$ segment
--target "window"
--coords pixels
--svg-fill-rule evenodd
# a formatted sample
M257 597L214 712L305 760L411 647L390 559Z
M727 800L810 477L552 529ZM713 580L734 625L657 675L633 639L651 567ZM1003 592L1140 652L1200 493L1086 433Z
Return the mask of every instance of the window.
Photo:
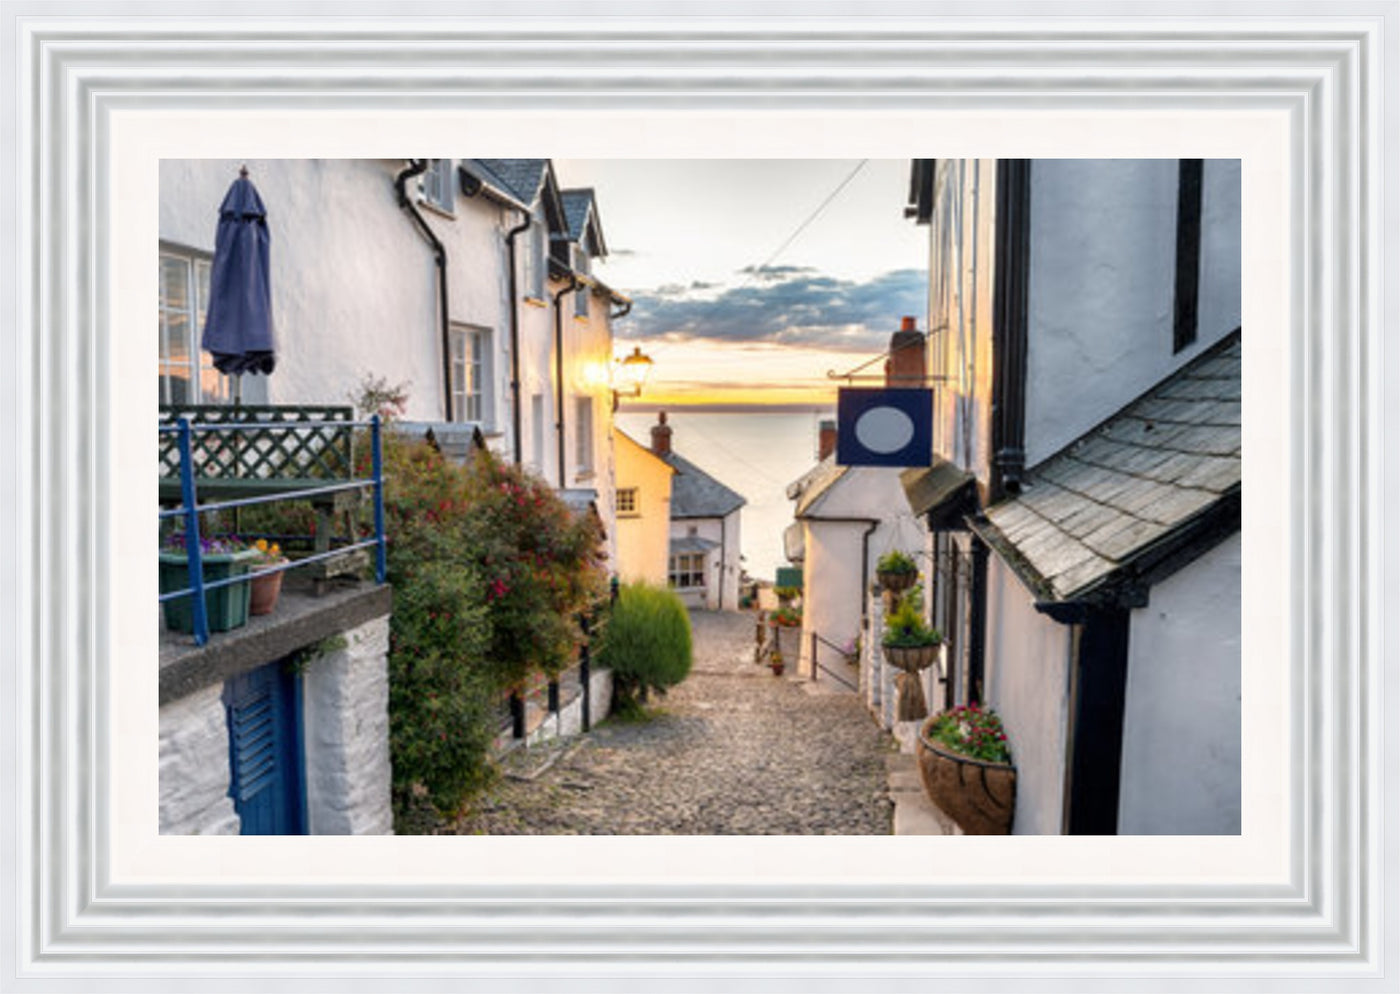
M589 314L589 299L592 291L586 286L582 286L573 294L574 302L574 313L576 317L587 318ZM581 244L574 244L574 262L573 269L582 277L587 277L589 273L589 257L587 252Z
M450 215L454 212L455 202L451 159L430 159L427 170L419 177L421 198L427 204Z
M547 227L541 212L537 209L533 212L531 226L528 230L523 255L521 292L524 297L540 301L545 300L544 280L546 268L545 250L547 235Z
M576 449L575 453L576 471L579 476L592 473L593 469L593 399L590 395L575 398L575 433Z
M171 249L162 249L159 254L159 400L161 404L181 405L223 403L231 400L231 380L213 368L211 355L198 348L205 322L210 278L211 260L206 257Z
M670 556L668 582L670 587L684 589L705 587L705 553L677 553Z
M452 413L453 420L483 422L488 411L486 389L488 381L487 357L490 332L486 329L462 325L453 325L450 332L450 362Z
M635 516L639 513L636 487L631 488L621 488L616 491L615 498L615 509L617 514L621 516Z

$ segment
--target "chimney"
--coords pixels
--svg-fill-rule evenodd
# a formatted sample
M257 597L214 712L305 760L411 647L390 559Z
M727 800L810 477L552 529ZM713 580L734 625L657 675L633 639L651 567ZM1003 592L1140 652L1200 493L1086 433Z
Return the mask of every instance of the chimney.
M835 420L823 420L819 423L818 446L818 461L824 460L835 451L837 440L837 428Z
M658 423L651 428L651 450L658 455L663 456L671 454L671 445L672 429L667 423L667 414L662 410L658 415Z
M887 387L919 388L925 385L926 369L926 340L924 334L916 330L914 317L906 316L902 318L901 329L892 335L890 345L890 356L885 365Z

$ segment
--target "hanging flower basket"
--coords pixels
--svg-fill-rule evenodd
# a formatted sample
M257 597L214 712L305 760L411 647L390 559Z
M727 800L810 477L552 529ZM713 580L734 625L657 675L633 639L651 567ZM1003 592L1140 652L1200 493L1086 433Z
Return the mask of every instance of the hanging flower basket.
M1010 833L1014 817L1017 771L1013 763L982 760L961 754L929 733L930 729L946 715L941 714L930 717L919 729L917 755L921 779L927 794L935 805L970 835L1002 835Z
M917 572L912 571L904 572L877 570L877 578L882 589L891 593L900 593L913 586L917 578Z
M938 657L939 647L938 643L926 645L906 647L883 645L884 656L891 665L908 673L917 673L929 667Z

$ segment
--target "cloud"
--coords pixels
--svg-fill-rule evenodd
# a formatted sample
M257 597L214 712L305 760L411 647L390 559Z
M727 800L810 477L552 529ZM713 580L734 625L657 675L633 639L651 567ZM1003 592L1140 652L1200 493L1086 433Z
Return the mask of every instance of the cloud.
M714 288L696 281L688 287L676 284L634 294L633 311L617 328L619 337L732 342L764 341L796 346L817 347L847 351L867 351L884 348L903 315L920 315L926 312L926 273L915 269L897 270L860 282L821 275L808 267L775 267L785 273L780 280L767 281L772 269L765 271L762 285L743 284L715 294L693 295L692 290L706 291Z

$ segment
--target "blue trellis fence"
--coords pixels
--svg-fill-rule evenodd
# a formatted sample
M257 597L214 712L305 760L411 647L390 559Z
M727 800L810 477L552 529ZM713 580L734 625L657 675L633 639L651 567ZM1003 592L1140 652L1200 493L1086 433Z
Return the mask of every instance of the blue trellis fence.
M181 505L160 511L160 520L183 518L186 550L192 586L159 595L161 603L183 597L193 597L192 618L196 645L205 645L210 634L205 599L206 591L251 581L255 577L287 571L364 548L374 548L376 582L384 583L386 572L386 545L384 525L384 485L380 419L376 414L367 421L338 423L338 429L370 428L372 452L371 477L350 479L324 485L223 501L198 503L192 440L196 433L266 432L270 426L265 423L197 423L182 415L175 424L160 426L160 433L177 435ZM300 500L367 488L373 491L374 537L350 543L331 550L221 580L205 581L199 515L210 512L290 500ZM274 427L284 431L317 430L317 424L281 423Z

